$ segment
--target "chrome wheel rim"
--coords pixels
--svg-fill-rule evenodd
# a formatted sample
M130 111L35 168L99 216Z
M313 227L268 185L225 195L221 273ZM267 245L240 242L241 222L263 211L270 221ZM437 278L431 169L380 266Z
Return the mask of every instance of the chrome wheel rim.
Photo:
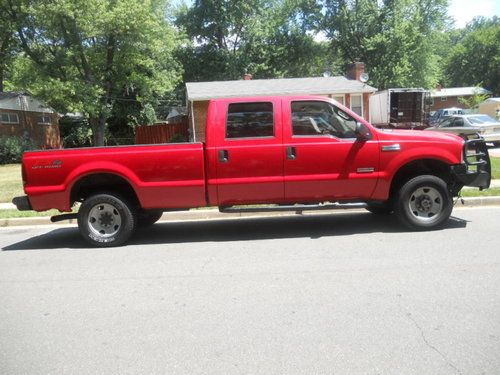
M443 210L444 200L442 195L436 188L428 186L418 187L410 196L409 205L410 213L418 220L422 222L429 222L437 219Z
M88 227L93 234L102 238L112 237L118 233L121 227L122 222L122 218L117 208L110 204L106 203L100 203L92 207L88 216Z

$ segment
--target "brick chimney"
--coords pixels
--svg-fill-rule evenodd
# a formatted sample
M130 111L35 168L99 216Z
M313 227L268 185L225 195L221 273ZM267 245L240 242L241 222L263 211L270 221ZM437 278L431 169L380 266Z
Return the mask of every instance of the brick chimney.
M251 75L253 74L245 73L243 79L246 80L252 80L253 76Z
M362 62L356 61L348 65L347 72L347 78L349 79L356 80L360 81L360 75L364 73L365 69L365 64Z

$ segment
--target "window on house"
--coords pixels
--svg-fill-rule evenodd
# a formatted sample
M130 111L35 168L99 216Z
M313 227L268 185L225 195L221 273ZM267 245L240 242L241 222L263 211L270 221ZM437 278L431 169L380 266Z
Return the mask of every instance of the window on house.
M45 125L50 125L52 123L51 120L50 116L46 115L41 115L43 116L38 116L38 124Z
M332 98L333 99L337 101L339 103L343 105L344 105L344 96L342 95L333 95Z
M229 104L227 117L226 130L226 139L237 138L274 137L274 132L273 109L273 104L269 102L254 102L252 103L233 103Z
M445 101L447 101L447 97L441 97L440 100L444 102Z
M17 114L7 113L0 113L0 122L4 124L18 124L19 122L19 118Z
M351 110L360 116L363 116L362 96L363 95L351 95L350 102Z

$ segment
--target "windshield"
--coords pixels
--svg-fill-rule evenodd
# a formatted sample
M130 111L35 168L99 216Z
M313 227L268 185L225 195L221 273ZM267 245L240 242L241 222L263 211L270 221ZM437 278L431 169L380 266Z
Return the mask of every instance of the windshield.
M472 116L468 118L471 124L476 125L480 125L486 123L493 123L497 122L496 120L491 117L487 115L479 115L475 116Z

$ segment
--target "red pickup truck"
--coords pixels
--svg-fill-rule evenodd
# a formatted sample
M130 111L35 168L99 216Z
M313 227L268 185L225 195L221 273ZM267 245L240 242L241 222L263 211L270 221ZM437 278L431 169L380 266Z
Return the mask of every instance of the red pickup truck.
M14 198L13 203L21 210L42 211L52 209L70 213L75 203L81 202L78 214L57 215L54 220L77 217L80 232L87 241L96 246L116 246L126 242L138 226L150 225L159 219L163 211L179 210L205 206L218 206L224 213L239 210L295 210L354 207L364 207L377 214L394 212L404 224L415 230L436 228L448 219L453 207L452 197L459 195L462 186L489 187L491 170L487 148L482 140L464 140L454 135L406 130L394 131L379 130L337 102L324 97L301 96L297 97L253 97L210 100L207 116L205 143L192 143L89 148L28 152L23 155L22 175L26 196Z

